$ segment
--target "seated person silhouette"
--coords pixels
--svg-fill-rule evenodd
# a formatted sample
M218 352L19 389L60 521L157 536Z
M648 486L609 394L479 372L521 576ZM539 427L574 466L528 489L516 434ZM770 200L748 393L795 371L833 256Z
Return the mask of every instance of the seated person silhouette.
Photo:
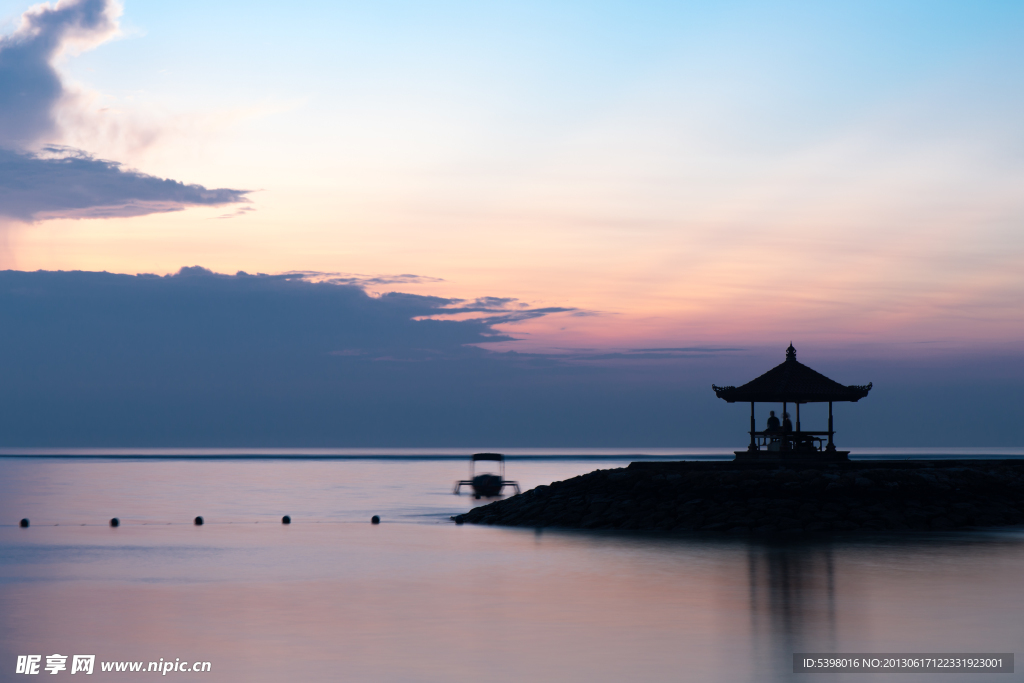
M780 422L779 418L775 416L775 412L772 410L768 419L767 420L767 425L766 432L776 432L780 431Z
M792 427L792 423L789 416L788 412L784 412L783 417L783 428L787 433L792 432L793 428Z

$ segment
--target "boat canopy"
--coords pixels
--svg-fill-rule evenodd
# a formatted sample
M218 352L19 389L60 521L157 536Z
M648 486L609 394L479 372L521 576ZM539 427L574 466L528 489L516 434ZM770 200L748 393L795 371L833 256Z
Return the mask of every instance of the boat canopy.
M480 453L472 455L472 462L483 461L495 461L502 462L504 458L503 454L493 453Z

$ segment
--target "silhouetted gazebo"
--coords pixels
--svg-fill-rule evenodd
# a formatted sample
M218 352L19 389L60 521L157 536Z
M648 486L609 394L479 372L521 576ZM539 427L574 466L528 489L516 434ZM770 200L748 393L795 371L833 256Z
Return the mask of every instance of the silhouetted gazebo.
M830 379L797 361L795 348L790 343L784 362L757 378L739 387L712 387L718 397L730 403L747 402L751 403L750 432L750 443L746 451L736 451L736 460L795 459L848 460L849 451L838 451L834 444L832 403L842 401L856 402L867 396L873 384L844 386ZM800 417L800 405L814 402L828 402L828 431L802 431ZM759 403L782 403L784 418L762 431L757 431L755 420L755 405ZM796 429L790 425L786 411L790 402L796 404Z

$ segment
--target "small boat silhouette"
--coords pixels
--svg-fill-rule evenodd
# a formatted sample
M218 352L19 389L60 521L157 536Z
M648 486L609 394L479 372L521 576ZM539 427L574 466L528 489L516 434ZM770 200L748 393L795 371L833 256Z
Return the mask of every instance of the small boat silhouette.
M500 496L504 487L509 486L515 489L516 494L520 493L518 482L504 479L504 455L495 453L478 453L471 456L470 471L470 479L458 481L452 493L459 494L462 486L471 486L475 498ZM500 463L500 474L486 473L476 474L475 468L478 461L494 461Z

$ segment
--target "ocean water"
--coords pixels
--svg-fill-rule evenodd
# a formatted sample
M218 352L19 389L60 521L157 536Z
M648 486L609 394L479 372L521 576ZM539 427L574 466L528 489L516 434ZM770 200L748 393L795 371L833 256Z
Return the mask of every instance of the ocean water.
M451 493L454 482L468 475L467 451L60 451L45 452L16 452L0 458L0 681L25 680L16 670L18 655L41 655L41 676L49 655L95 654L93 681L151 680L162 673L101 672L102 662L210 662L210 672L168 671L168 679L212 681L713 681L865 680L865 674L793 674L793 653L1024 652L1024 530L1015 528L959 533L861 537L847 540L785 543L663 535L455 526L448 518L482 502ZM727 451L532 451L511 451L505 475L525 488L650 457L724 458ZM870 681L1024 681L1024 673L1006 674L870 674ZM980 456L1021 457L1019 450L943 452L879 449L873 457Z

